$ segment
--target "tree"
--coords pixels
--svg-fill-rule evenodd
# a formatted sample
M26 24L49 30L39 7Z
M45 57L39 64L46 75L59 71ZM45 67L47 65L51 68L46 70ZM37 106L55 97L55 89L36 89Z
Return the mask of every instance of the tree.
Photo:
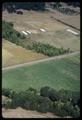
M72 99L72 91L62 89L60 90L59 91L61 101L65 102L73 100Z
M38 96L37 99L38 108L36 109L40 112L46 112L50 111L50 110L52 106L52 101L47 97Z
M59 92L55 91L57 90L52 89L50 90L49 91L49 98L53 101L55 101L59 100L60 96L59 97Z
M49 91L50 87L46 86L44 88L43 86L40 90L40 95L46 97L48 97L49 93Z
M68 113L64 108L63 110L64 103L60 100L56 101L53 103L53 112L58 115L63 117L68 115Z
M2 95L9 97L11 92L10 90L12 89L8 89L4 88L2 90Z
M73 105L78 105L78 102L80 102L80 93L78 92L72 92L72 101Z
M30 92L35 95L37 94L37 90L31 87L25 92Z
M80 116L80 108L76 105L73 109L72 116L76 118L79 118Z

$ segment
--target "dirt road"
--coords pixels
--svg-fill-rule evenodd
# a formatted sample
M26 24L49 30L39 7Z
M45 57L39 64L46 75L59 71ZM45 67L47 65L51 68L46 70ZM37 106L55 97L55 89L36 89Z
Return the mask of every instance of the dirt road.
M2 71L16 68L25 66L30 65L36 64L44 62L53 60L60 59L71 56L75 55L81 52L79 51L71 53L68 54L62 55L61 55L49 58L39 60L26 63L14 65L12 66L2 68Z
M15 109L2 109L2 116L5 118L59 118L59 117L53 114L48 112L46 113L41 113L36 111L21 109L23 108L19 107Z

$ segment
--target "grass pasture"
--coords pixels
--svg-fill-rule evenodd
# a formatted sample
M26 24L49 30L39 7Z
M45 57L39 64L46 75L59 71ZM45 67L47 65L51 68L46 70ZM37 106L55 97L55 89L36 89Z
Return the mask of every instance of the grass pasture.
M17 91L20 91L28 89L30 87L31 87L35 88L39 90L41 87L45 86L49 86L57 90L61 89L65 89L69 90L78 91L80 90L80 60L79 53L78 55L66 58L63 59L50 61L33 65L17 68L11 70L5 71L3 71L2 76L2 87L5 88L10 88Z
M40 59L42 59L48 57L44 55L39 53L36 53L30 50L27 50L19 46L17 46L17 45L12 43L8 41L3 39L2 46L2 66L5 67L13 65L27 62Z
M36 34L34 33L31 34L29 38L29 41L35 41L44 43L48 43L49 44L57 47L61 47L61 46L67 49L68 48L69 48L73 51L81 50L80 49L80 35L78 36L73 35L73 34L66 31L67 28L68 30L68 28L73 30L77 32L79 32L74 29L59 22L52 18L50 17L55 15L54 14L54 13L46 11L47 12L42 12L28 11L24 11L23 15L18 15L14 13L12 14L10 14L5 11L2 16L3 20L10 22L12 22L14 24L14 28L18 31L20 31L18 32L30 30L33 31L37 31ZM41 32L40 29L42 28L46 30L46 32ZM22 44L27 44L27 41L24 40Z

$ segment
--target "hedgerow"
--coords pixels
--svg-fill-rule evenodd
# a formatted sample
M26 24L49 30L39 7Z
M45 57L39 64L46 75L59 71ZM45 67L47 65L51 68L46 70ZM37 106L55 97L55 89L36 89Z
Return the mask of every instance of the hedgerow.
M20 92L17 93L17 92L10 90L10 93L9 90L5 89L5 93L4 91L3 93L4 89L2 89L2 95L7 95L11 101L7 99L8 100L2 101L2 106L6 108L16 108L20 106L21 107L28 110L30 109L31 110L36 110L40 112L51 112L55 114L63 117L65 116L69 116L76 117L74 118L80 117L80 107L78 103L78 102L80 99L80 97L79 92L65 90L61 90L57 91L47 86L46 86L42 88L41 87L40 94L38 94L38 91L36 89L30 88L28 90ZM8 92L8 94L4 94L6 93ZM75 98L75 102L74 100Z

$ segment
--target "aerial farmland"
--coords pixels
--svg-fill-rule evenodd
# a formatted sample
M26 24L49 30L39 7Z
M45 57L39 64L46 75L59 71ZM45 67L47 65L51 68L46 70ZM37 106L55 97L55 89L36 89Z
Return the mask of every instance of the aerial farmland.
M75 4L71 3L71 5L66 3L59 2L59 5L55 2L51 2L51 4L47 3L43 3L31 4L27 2L23 4L20 2L16 3L9 4L11 3L3 3L2 20L2 103L3 109L2 113L3 117L10 118L20 116L17 118L33 118L37 117L44 118L69 117L76 118L80 116L80 12L79 3ZM30 5L31 9L30 10L26 9ZM14 117L12 114L14 108ZM13 4L15 7L17 8L13 8ZM11 7L5 7L9 5ZM16 111L18 108L18 114ZM8 109L11 113L11 115L8 111ZM25 9L25 4L27 5ZM39 9L39 4L41 6ZM33 7L37 5L38 7Z

